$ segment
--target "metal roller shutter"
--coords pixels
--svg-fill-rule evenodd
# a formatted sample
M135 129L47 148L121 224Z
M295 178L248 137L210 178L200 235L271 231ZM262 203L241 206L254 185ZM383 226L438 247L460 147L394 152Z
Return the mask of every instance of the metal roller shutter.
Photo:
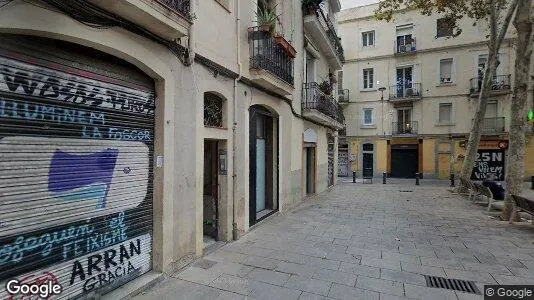
M0 149L0 287L0 299L10 298L5 282L14 278L26 283L44 284L50 281L61 284L63 291L57 298L77 298L88 294L101 295L150 270L152 257L154 104L154 82L134 67L118 59L92 49L68 43L26 36L0 35Z

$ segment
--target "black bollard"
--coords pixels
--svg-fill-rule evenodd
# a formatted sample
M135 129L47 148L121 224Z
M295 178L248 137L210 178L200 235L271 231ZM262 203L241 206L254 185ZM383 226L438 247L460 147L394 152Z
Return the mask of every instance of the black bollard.
M450 174L450 186L453 187L455 186L455 178L454 174Z
M356 183L356 172L353 172L353 183Z
M531 176L531 189L534 190L534 176Z
M382 176L383 180L383 184L386 184L386 179L387 173L385 172L384 171L382 175L384 176Z
M419 173L416 173L416 183L414 184L419 185L420 185L419 178Z

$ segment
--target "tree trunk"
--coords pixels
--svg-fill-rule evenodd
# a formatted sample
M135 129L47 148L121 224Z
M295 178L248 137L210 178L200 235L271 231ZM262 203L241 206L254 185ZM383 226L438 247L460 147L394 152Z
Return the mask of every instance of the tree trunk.
M532 22L529 18L532 12L531 0L520 0L513 23L517 31L518 37L516 49L514 89L511 106L510 127L510 142L508 151L505 180L506 184L506 193L503 210L501 216L504 221L518 216L511 216L513 205L511 199L511 194L521 194L524 172L524 162L526 139L525 134L527 126L527 113L526 109L527 97L527 90L528 86L532 51L532 34L533 26Z
M481 89L478 99L476 110L470 133L465 156L460 174L460 178L466 180L470 180L470 177L475 164L476 157L482 129L484 122L485 115L488 97L489 95L493 78L499 63L498 58L498 52L500 48L500 44L498 47L490 47L490 51ZM459 183L458 188L458 192L465 193L468 188Z
M497 34L498 17L499 13L494 0L491 1L490 24L491 31L490 38L488 64L486 68L481 89L478 100L475 115L470 133L465 157L460 174L460 178L466 181L470 180L470 176L474 166L481 134L482 127L485 115L488 97L490 92L493 77L499 64L498 57L500 48L513 14L517 7L519 0L512 1L504 19L501 23L501 27ZM456 191L460 193L465 193L468 188L460 182Z

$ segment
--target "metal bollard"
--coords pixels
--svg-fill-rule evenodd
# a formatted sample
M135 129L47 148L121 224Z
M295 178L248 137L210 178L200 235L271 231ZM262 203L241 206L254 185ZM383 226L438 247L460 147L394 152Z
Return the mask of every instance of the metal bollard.
M531 189L534 190L534 176L531 176Z
M450 186L453 187L455 186L455 178L454 174L450 174Z
M383 180L383 184L386 184L386 181L387 173L385 172L384 171L382 175L384 176L382 176Z
M419 185L420 185L419 178L419 173L416 173L416 183L414 184Z
M353 183L356 183L356 172L353 172Z

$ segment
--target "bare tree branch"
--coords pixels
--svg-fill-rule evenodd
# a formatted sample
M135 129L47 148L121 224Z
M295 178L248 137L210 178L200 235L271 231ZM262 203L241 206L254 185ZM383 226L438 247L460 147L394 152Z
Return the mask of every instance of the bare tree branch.
M509 24L512 17L518 5L519 1L520 0L512 0L512 2L510 6L507 11L504 21L503 20L504 24ZM506 34L508 27L509 26L503 26L500 31L497 38L496 42L500 45L502 42Z

